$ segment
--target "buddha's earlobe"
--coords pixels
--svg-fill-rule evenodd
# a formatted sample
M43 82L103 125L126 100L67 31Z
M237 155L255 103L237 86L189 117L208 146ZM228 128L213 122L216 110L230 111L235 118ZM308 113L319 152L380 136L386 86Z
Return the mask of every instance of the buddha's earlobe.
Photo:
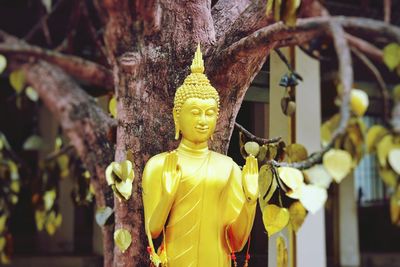
M175 140L178 140L179 138L180 131L179 127L177 123L175 123Z

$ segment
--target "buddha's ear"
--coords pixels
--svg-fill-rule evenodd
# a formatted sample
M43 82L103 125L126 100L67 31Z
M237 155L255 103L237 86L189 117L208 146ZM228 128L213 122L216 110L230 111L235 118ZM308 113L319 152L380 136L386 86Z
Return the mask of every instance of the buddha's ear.
M178 140L179 138L180 131L179 127L179 123L177 114L174 108L173 112L173 116L175 128L175 140Z

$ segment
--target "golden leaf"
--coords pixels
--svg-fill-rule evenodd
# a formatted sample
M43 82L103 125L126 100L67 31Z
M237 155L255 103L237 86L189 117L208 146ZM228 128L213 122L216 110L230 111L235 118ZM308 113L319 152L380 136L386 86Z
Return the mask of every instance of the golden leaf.
M279 21L281 18L281 8L282 0L275 0L274 3L274 19L275 21Z
M2 252L3 251L5 247L6 241L5 237L1 236L0 239L0 252Z
M42 148L43 148L44 143L42 138L40 136L36 135L31 135L33 136L28 137L26 141L24 142L23 147L24 150L38 150Z
M22 70L16 70L11 73L9 79L12 86L17 93L18 94L20 94L24 88L25 84L25 78L24 74Z
M288 265L288 253L286 244L285 240L282 236L278 236L276 241L277 259L277 267L287 267Z
M384 47L383 52L383 60L384 62L391 71L395 69L400 63L400 47L398 44L394 43L391 43Z
M299 162L304 160L307 159L308 155L306 148L303 145L294 143L289 145L285 148L285 150L287 155L289 159L289 162Z
M368 95L362 90L358 89L352 89L351 92L350 98L350 102L351 110L358 116L363 116L365 113L368 107L369 103Z
M268 236L270 236L280 231L288 224L290 216L289 211L285 208L281 208L276 205L270 204L266 205L262 211L263 211L263 220L266 231L267 229Z
M117 116L117 101L115 96L114 96L110 99L109 104L109 111L114 118L118 117Z
M46 219L46 212L44 211L36 210L35 212L35 216L36 226L39 231L41 231L43 230Z
M45 209L47 211L51 209L54 204L54 203L56 196L56 191L55 189L51 189L53 190L46 191L43 197Z
M106 169L105 174L107 183L109 186L114 184L115 182L116 176L113 172L113 163L115 162L113 162L109 164Z
M304 222L307 212L303 205L298 201L296 201L291 204L289 208L290 220L292 226L295 232L297 232L300 228Z
M400 84L399 84L394 87L393 92L392 94L395 102L400 102ZM400 71L400 64L398 68Z
M387 166L388 167L379 167L378 171L380 177L386 185L392 188L395 188L397 184L398 176L392 169Z
M327 199L327 190L323 188L313 185L303 185L301 189L301 193L299 199L301 203L305 208L307 210L314 214L315 213L324 206L325 203Z
M343 179L348 175L351 170L352 164L352 159L351 155L347 152L343 150L336 149L332 149L330 150L324 154L323 159L323 165L327 171L333 178L337 183L340 183L342 179Z
M302 172L297 169L289 167L279 167L278 170L279 176L280 178L291 190L296 191L296 189L300 188L304 183L304 178Z
M393 224L398 224L400 221L400 188L398 187L395 193L391 196L390 201L390 214L391 220Z
M20 184L19 180L15 180L11 182L10 187L13 192L18 193L19 193L20 189Z
M134 174L131 173L133 173L132 162L128 161L130 160L125 160L119 163L117 162L113 162L112 167L113 172L122 180L126 180L127 179Z
M115 243L122 252L125 252L131 244L132 240L130 232L124 229L119 229L114 232L114 241Z
M259 163L265 160L267 155L268 149L267 145L262 145L261 147L260 145L260 149L259 152L257 156L257 159Z
M60 170L60 176L63 178L65 178L69 176L69 159L68 155L64 154L62 154L57 158L57 162Z
M299 6L300 6L301 0L287 0L286 3L284 12L283 16L283 20L285 23L287 25L292 27L295 26L296 22L296 13Z
M0 233L3 233L5 229L7 218L6 214L3 213L0 217Z
M391 149L388 156L388 161L393 170L399 175L400 175L400 149L398 148L394 148L396 149Z
M321 164L317 164L310 168L303 171L304 172L306 181L317 186L328 189L333 179L332 177Z
M395 148L400 148L400 145L394 143L394 137L391 135L386 135L379 141L376 147L377 153L378 161L381 167L387 167L387 162L389 151Z
M259 144L255 142L251 141L250 142L246 142L244 146L244 148L248 155L253 155L255 157L258 155L260 148Z
M376 151L376 144L386 135L388 134L388 130L384 127L380 125L375 125L368 129L366 140L366 144L367 152L371 153Z
M8 264L10 263L10 260L8 256L3 252L1 252L0 258L0 262L7 265Z
M266 14L268 17L271 13L273 8L274 2L274 0L267 0Z
M5 56L1 55L0 56L0 74L3 73L3 72L5 69L7 65L7 60Z
M35 102L37 102L39 98L39 96L35 89L34 89L30 86L28 86L25 91L26 96L32 101Z
M120 182L116 182L115 185L116 189L125 200L128 200L130 197L132 193L132 188L133 178L131 179L121 180Z
M273 175L272 171L271 166L267 165L263 165L260 169L259 174L259 178L258 180L260 197L259 198L260 208L263 209L268 203L268 202L271 198L277 187L277 183L275 178Z

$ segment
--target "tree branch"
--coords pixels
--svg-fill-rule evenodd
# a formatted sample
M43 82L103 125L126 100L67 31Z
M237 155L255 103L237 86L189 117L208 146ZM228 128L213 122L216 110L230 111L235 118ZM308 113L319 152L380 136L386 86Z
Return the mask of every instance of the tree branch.
M245 9L253 2L249 0L219 0L212 8L211 12L213 21L214 21L214 26L216 34L216 40L218 41L221 37L225 36L226 32L232 25L240 16Z
M75 56L63 54L49 50L44 49L37 46L30 45L25 42L0 31L0 37L3 41L0 45L0 53L8 54L17 56L19 58L23 57L27 59L30 57L45 60L60 67L70 75L84 82L111 90L114 86L112 73L104 67L93 62Z
M351 48L351 50L363 63L370 71L374 76L377 81L383 101L383 115L385 123L389 125L390 123L390 109L389 111L390 103L390 95L387 87L384 80L379 71L371 61L363 54L355 48Z
M236 42L224 50L218 52L218 62L224 62L225 65L230 65L244 57L254 53L259 53L261 47L281 47L291 45L298 45L309 41L319 35L325 34L330 22L337 23L348 29L356 31L368 31L376 35L384 36L395 42L400 42L400 28L375 20L362 18L349 18L340 16L330 18L324 17L301 19L297 21L296 27L292 28L280 22L267 26Z
M96 194L96 203L98 207L113 206L113 193L111 189L107 184L105 176L105 170L109 163L113 161L114 155L113 138L116 126L114 121L106 114L102 110L97 104L94 99L87 94L69 77L58 67L43 61L35 63L26 64L21 67L25 73L26 81L33 86L48 109L53 113L60 123L66 136L70 139L78 154L91 174L93 184ZM109 246L104 248L106 257L105 266L111 266L113 245L112 239L113 229L109 226L105 226L103 229L104 238L111 239L111 242L103 243Z
M350 46L354 48L378 62L382 63L383 61L383 54L382 50L381 50L370 43L364 40L349 34L345 34L346 39L349 43Z
M236 128L240 131L248 138L251 140L261 144L267 144L276 143L280 141L281 139L281 137L276 137L271 139L267 139L259 137L256 136L246 129L241 125L239 123L235 122L235 128Z

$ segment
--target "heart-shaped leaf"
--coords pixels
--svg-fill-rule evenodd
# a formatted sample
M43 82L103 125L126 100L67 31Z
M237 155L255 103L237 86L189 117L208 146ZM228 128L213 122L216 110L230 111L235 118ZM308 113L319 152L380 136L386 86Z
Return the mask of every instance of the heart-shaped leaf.
M3 72L5 69L7 65L7 60L5 56L1 55L0 56L0 74L3 73Z
M308 169L304 170L306 180L310 183L320 187L328 189L333 179L332 177L321 164L318 164Z
M116 182L115 185L116 189L125 200L127 200L131 197L132 191L132 187L133 179L126 179L125 181L123 180L119 182Z
M245 151L249 154L247 155L252 155L256 157L258 155L260 148L259 144L255 142L251 141L250 142L246 142L244 146Z
M265 228L268 232L268 236L270 236L280 231L288 224L290 216L289 211L285 208L281 208L276 205L270 204L263 209L263 220Z
M323 159L323 165L327 171L334 179L337 183L340 183L342 179L343 179L348 175L351 170L352 166L352 158L350 154L346 151L337 149L332 149L330 150L324 154Z
M398 148L396 149L391 149L388 156L388 160L390 165L395 172L399 175L400 175L400 149Z
M21 93L25 85L25 78L24 74L22 70L14 70L10 75L9 79L10 83L16 92L19 94Z
M313 185L306 185L302 187L301 191L301 195L299 199L301 203L306 209L312 213L316 213L320 208L322 208L325 203L327 199L327 190L323 188Z
M129 161L129 160L125 160L119 163L117 162L113 162L112 165L113 172L122 180L126 180L127 179L132 175L131 172L133 171L132 166L132 162Z
M289 167L279 167L278 170L279 176L280 178L285 184L287 186L292 190L294 191L304 184L304 178L302 172L297 169Z
M105 225L107 221L113 213L114 212L113 209L107 206L105 207L101 207L97 209L95 217L96 221L99 226L103 226Z
M36 135L32 135L24 142L23 147L24 150L38 150L42 148L43 148L44 143L42 138L40 136Z
M298 201L296 201L291 204L289 208L290 217L290 221L293 228L296 233L300 228L304 222L307 212L303 205Z
M125 252L131 244L132 240L130 232L124 229L119 229L114 232L114 241L115 243L122 252Z
M386 135L388 134L388 130L384 127L380 125L375 125L370 128L369 129L366 136L366 148L369 153L375 152L377 143Z
M258 180L260 197L259 198L260 208L263 209L268 203L268 202L271 198L277 187L277 183L275 177L273 176L272 167L268 165L263 165L260 169L259 174L259 178Z
M364 115L368 107L369 103L368 95L363 91L359 89L352 89L351 92L350 101L351 109L356 115L360 117Z

